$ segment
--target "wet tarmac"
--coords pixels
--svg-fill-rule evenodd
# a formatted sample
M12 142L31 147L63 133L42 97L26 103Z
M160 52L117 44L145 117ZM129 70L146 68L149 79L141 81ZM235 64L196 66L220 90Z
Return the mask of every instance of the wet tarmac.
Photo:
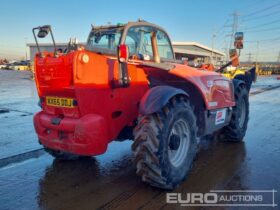
M31 76L31 72L23 72L8 70L0 70L0 140L0 159L7 158L19 154L41 148L41 147L36 140L36 137L32 122L33 118L33 114L40 110L38 106L37 107L38 98L34 82L33 80L30 80Z
M140 178L136 176L132 153L130 149L131 141L113 142L105 154L97 157L68 162L55 160L47 154L43 153L36 158L32 158L0 168L0 209L27 209L45 209L50 210L59 209L63 210L78 209L190 209L176 204L166 204L166 193L171 191L165 191L153 188L141 182ZM279 205L275 209L279 209L280 199L280 123L280 88L256 94L250 97L250 119L247 133L243 143L231 143L221 142L215 139L202 139L200 143L200 150L195 161L192 171L184 183L173 191L182 193L193 192L208 192L212 190L270 190L274 189L278 191L275 195L275 203ZM18 133L18 129L16 127L11 135L15 141L26 141L27 137L36 142L36 138L32 137L31 130L26 134ZM222 207L214 207L210 209L273 209L270 207L252 207L248 208ZM26 110L20 110L33 113L32 107L27 106ZM5 132L1 127L7 124L1 124L0 131ZM18 128L20 132L28 127L26 124L26 128ZM16 121L19 117L13 112ZM1 142L6 140L0 135ZM192 207L197 210L201 207ZM0 122L3 123L3 117Z

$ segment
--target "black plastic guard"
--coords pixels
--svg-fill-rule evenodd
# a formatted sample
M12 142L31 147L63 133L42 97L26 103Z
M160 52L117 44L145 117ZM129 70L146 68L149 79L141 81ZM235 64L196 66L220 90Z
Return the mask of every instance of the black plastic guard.
M170 99L176 95L184 95L187 97L189 96L184 90L172 87L173 86L157 86L148 90L144 96L142 98L140 103L139 112L140 114L145 115L151 114L156 112L163 108L168 102Z

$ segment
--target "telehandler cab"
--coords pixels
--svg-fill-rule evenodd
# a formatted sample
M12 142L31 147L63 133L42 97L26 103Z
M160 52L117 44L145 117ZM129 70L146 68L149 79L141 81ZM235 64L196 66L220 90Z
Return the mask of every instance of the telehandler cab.
M109 143L114 140L133 139L132 150L135 156L136 173L141 176L143 181L160 188L172 189L182 182L190 170L197 151L197 144L198 138L219 131L223 134L224 140L239 142L244 138L247 127L249 110L248 91L245 82L241 80L231 80L215 72L200 70L181 64L175 60L174 54L170 39L166 31L159 26L143 21L138 21L125 24L111 25L92 27L85 47L81 47L71 41L65 51L57 50L50 25L43 26L32 29L38 48L38 52L35 57L35 79L42 109L34 117L34 125L40 142L50 154L57 158L66 159L103 154L106 150ZM46 37L50 32L54 46L54 52L45 52L40 49L37 38Z

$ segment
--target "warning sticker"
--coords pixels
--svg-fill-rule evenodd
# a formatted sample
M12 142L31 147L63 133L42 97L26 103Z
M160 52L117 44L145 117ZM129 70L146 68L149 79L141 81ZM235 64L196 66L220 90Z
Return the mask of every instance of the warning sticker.
M221 109L223 110L218 110L216 113L215 125L221 124L225 122L226 114L226 109Z

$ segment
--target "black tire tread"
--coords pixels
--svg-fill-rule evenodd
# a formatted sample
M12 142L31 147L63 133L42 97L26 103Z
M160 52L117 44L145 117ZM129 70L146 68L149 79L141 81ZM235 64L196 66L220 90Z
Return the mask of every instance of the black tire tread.
M249 118L249 107L247 107L248 111L246 114L246 117L244 126L242 130L240 130L240 129L237 122L238 122L237 118L238 118L237 114L237 110L241 107L239 107L238 106L233 108L232 116L229 125L228 125L222 129L221 136L221 138L225 141L239 142L242 141L244 136L247 129L247 125ZM249 106L248 96L248 92L245 86L243 85L241 85L237 87L235 93L234 93L236 102L242 95L246 94L247 96L247 102L246 106Z
M132 150L134 153L135 159L134 161L137 169L136 172L137 175L142 177L142 181L148 183L153 186L165 189L172 189L174 186L167 184L167 180L162 174L162 169L160 166L160 161L156 154L158 151L160 140L159 138L161 130L162 129L166 118L169 112L179 103L185 107L193 110L187 100L183 97L173 97L165 107L160 111L151 115L143 116L138 117L138 125L134 129L134 142L132 145ZM196 127L196 134L197 132L197 125Z

